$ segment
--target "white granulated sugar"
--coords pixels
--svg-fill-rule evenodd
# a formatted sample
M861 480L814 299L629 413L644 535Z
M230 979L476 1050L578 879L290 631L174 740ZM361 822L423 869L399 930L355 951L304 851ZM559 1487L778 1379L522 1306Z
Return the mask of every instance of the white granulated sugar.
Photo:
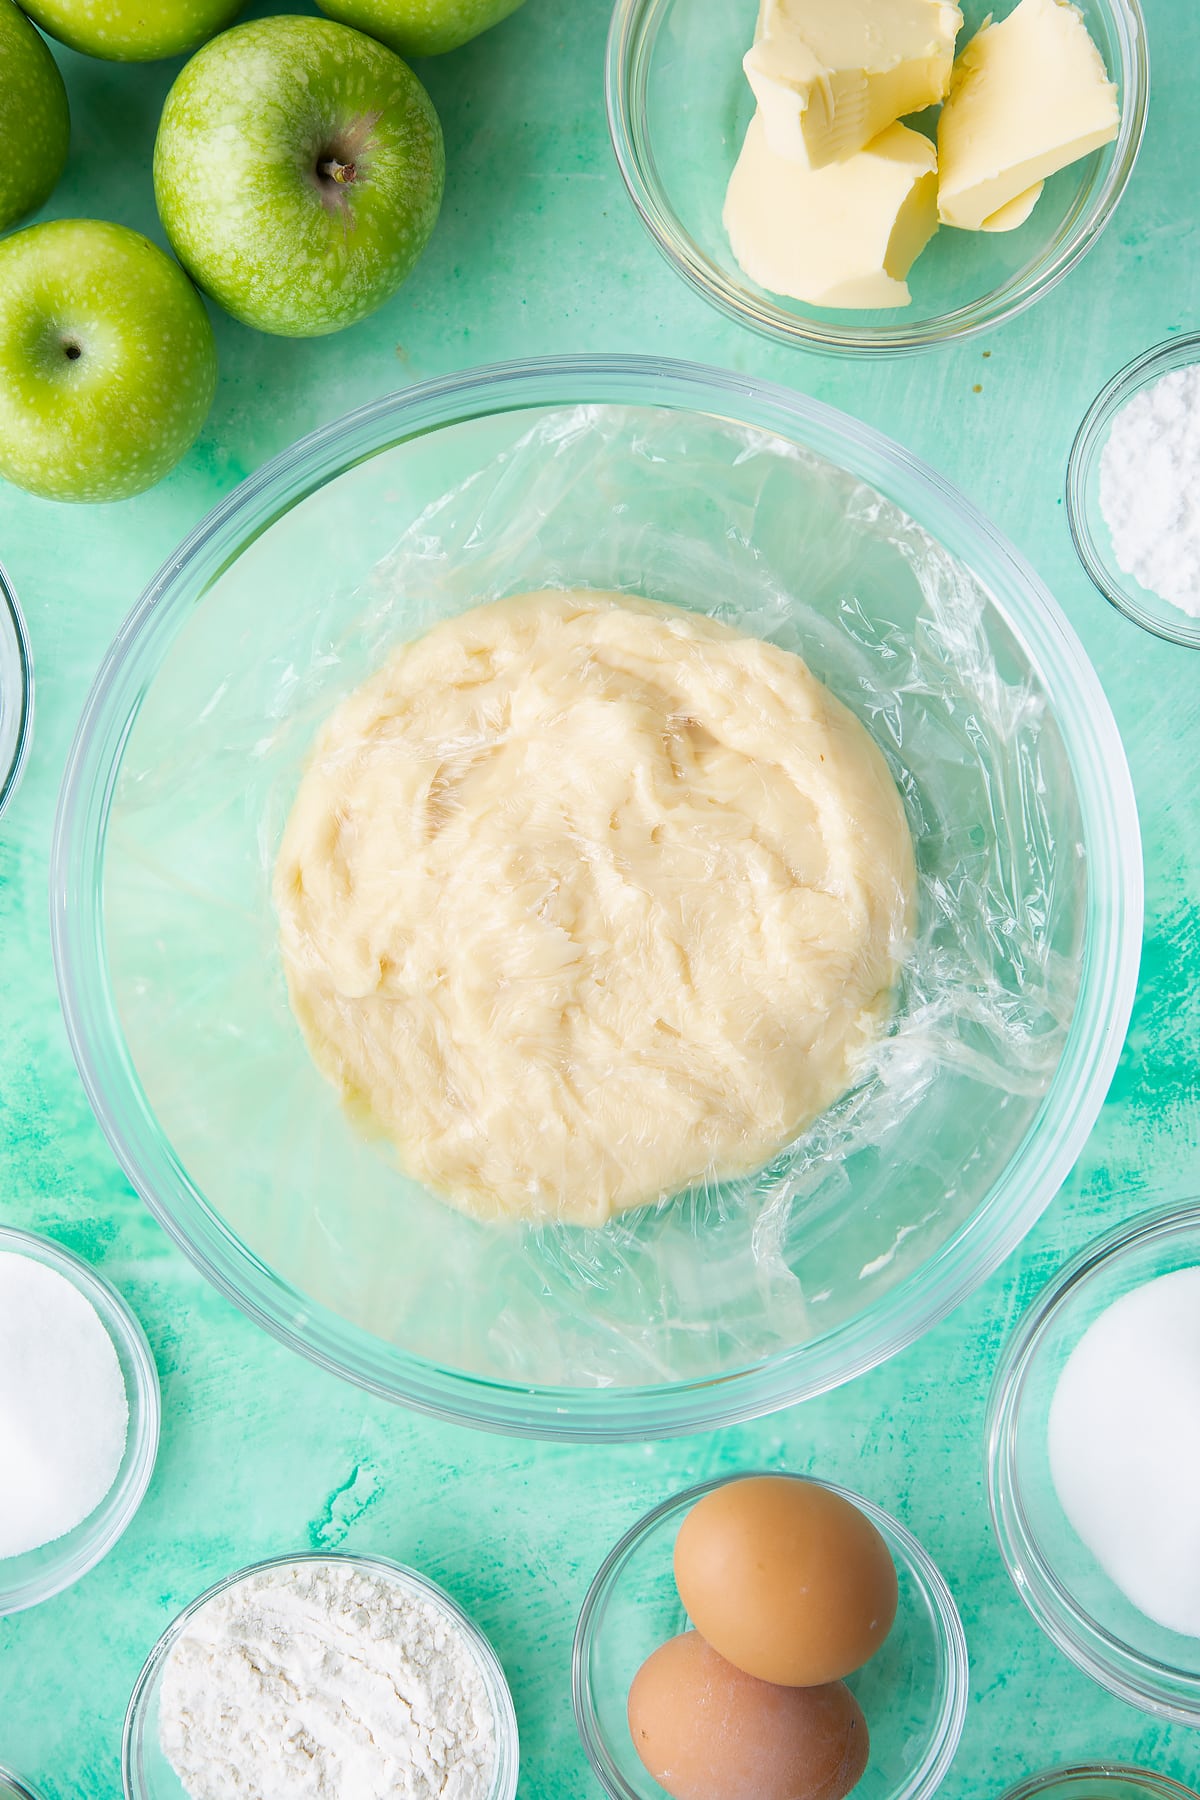
M164 1668L159 1709L161 1748L194 1800L487 1800L496 1767L495 1723L474 1647L456 1621L388 1576L333 1558L280 1565L250 1575L202 1606L172 1650Z
M1200 1266L1159 1277L1121 1297L1091 1324L1068 1360L1056 1387L1049 1418L1049 1454L1053 1481L1066 1517L1116 1586L1147 1618L1177 1633L1200 1638Z
M1173 371L1139 393L1116 415L1101 459L1099 485L1100 503L1120 568L1149 590L1193 617L1200 617L1200 364Z
M82 1523L106 1497L118 1475L124 1454L128 1427L128 1401L116 1348L94 1307L64 1275L27 1255L0 1253L0 1558L12 1558L57 1540Z

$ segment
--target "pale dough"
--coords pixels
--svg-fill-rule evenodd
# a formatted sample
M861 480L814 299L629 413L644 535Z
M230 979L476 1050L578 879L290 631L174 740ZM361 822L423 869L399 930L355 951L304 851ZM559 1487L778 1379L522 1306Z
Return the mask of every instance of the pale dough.
M795 656L702 615L625 596L548 590L478 607L405 646L330 716L303 775L275 868L275 896L291 1002L316 1062L354 1114L393 1140L405 1168L461 1210L484 1217L552 1217L587 1226L710 1178L759 1168L845 1090L886 1016L910 920L915 877L912 845L897 787L871 735Z

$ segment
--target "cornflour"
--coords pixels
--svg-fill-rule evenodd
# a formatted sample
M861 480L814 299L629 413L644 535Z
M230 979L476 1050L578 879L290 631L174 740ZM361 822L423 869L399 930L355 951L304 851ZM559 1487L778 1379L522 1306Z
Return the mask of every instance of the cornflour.
M1117 414L1101 460L1099 486L1100 505L1120 568L1147 589L1193 617L1200 617L1200 365L1174 370L1137 395Z
M337 1559L268 1566L218 1594L197 1612L169 1655L163 1674L159 1713L161 1747L192 1800L487 1800L496 1764L495 1723L475 1649L457 1622L386 1575Z

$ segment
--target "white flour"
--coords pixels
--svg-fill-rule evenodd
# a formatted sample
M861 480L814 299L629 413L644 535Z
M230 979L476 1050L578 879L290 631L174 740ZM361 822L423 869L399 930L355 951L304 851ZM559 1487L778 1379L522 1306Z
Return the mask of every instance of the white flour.
M1100 462L1100 503L1120 568L1143 586L1194 617L1200 617L1200 366L1194 365L1171 372L1133 398L1116 416Z
M487 1800L497 1763L493 1714L474 1648L457 1623L386 1576L334 1558L281 1565L248 1577L203 1606L175 1646L164 1669L159 1710L161 1747L193 1800Z

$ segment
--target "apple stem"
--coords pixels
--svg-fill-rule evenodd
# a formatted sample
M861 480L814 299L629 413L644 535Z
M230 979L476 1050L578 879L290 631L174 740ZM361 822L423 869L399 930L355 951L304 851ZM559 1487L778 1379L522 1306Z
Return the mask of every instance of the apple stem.
M318 162L318 172L324 179L330 179L339 185L348 185L355 181L357 173L356 165L352 162L344 163L333 156Z

